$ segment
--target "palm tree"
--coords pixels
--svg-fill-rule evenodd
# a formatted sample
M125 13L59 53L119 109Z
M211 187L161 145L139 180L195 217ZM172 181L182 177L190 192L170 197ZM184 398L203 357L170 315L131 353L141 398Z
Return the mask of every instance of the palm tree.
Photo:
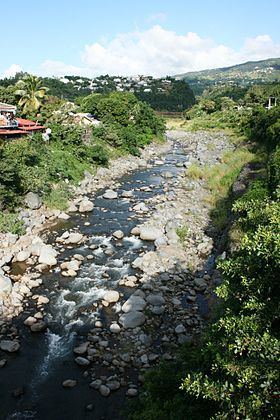
M23 79L19 80L16 85L18 89L16 90L15 94L20 97L19 102L19 106L21 106L24 114L33 113L39 110L40 107L48 89L47 87L42 86L42 80L36 76L30 75L26 75Z

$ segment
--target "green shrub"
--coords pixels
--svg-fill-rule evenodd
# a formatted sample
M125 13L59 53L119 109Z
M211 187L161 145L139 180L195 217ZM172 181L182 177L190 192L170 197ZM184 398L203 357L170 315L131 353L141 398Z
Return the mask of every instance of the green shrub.
M64 183L60 183L52 187L54 188L48 192L44 197L44 202L46 206L52 209L57 209L63 211L67 210L68 206L68 202L71 196L70 190L68 185Z
M0 232L6 233L10 232L11 233L20 235L24 234L25 231L23 221L18 219L18 215L14 213L2 212L0 210Z
M270 191L277 191L275 190L279 187L280 181L280 146L277 146L276 150L275 151L271 156L268 165L268 184L269 182Z
M181 242L183 243L186 239L189 234L190 231L188 226L187 225L183 225L183 226L177 228L176 231L177 234Z

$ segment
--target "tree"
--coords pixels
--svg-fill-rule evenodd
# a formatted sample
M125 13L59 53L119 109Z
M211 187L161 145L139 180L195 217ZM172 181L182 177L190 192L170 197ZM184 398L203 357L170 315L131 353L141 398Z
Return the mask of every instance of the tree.
M26 114L30 113L31 114L36 113L39 109L41 107L42 101L45 97L48 90L48 88L43 86L41 79L35 76L31 75L26 75L23 79L18 81L16 85L18 89L16 90L15 94L20 97L19 104L23 109L23 113Z

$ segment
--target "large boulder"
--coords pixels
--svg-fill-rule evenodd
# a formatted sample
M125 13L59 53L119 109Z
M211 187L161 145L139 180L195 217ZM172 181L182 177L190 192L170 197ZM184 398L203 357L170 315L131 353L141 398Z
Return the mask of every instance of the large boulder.
M43 245L40 250L39 260L38 260L40 264L45 264L51 266L56 265L57 263L57 258L56 260L57 252L51 245Z
M11 293L12 289L12 283L9 277L5 276L0 274L0 297L5 295Z
M144 314L142 312L136 311L131 311L133 312L124 313L124 314L120 316L119 321L122 326L126 329L133 328L143 325L146 319Z
M89 212L93 210L94 206L92 202L87 198L84 198L79 204L79 212Z
M122 306L122 311L126 313L132 312L135 311L141 311L146 307L146 303L144 299L143 298L139 296L131 295L127 300Z
M34 192L31 192L27 193L24 200L27 207L33 210L38 209L41 207L42 203L42 201L38 194L32 193Z
M143 226L141 227L140 228L140 238L143 240L151 241L155 241L157 239L162 236L162 231L159 229L152 226Z

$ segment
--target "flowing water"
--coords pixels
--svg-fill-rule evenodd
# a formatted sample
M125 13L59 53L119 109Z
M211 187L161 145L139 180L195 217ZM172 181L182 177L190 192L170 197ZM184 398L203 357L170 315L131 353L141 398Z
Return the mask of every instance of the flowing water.
M58 269L42 276L44 286L37 292L49 296L50 302L46 307L49 328L46 333L32 334L27 327L22 326L22 320L35 311L31 304L17 322L20 329L21 348L19 354L8 356L8 363L0 372L0 419L48 419L52 420L75 419L121 419L120 411L124 401L124 394L121 390L106 399L88 387L89 379L83 375L83 369L74 363L73 347L93 327L96 320L101 319L105 327L117 315L112 311L106 314L93 304L101 299L106 290L118 290L117 281L126 274L134 274L130 264L143 250L152 249L153 245L130 235L130 230L146 218L130 211L131 206L155 195L164 193L163 188L167 181L161 175L167 171L174 175L171 185L177 182L176 177L183 169L176 164L187 160L186 152L175 142L168 153L162 159L162 163L153 161L148 168L136 170L120 179L120 187L116 189L120 193L125 190L134 190L133 200L122 199L110 200L102 199L102 190L90 198L94 200L94 211L84 216L77 213L68 221L60 225L59 234L70 228L77 228L82 233L88 236L89 240L85 245L77 246L73 249L66 249L59 257L59 263L76 253L85 255L92 254L94 258L84 261L76 278L64 278ZM78 380L78 386L71 390L64 390L61 384L66 378L74 378ZM126 235L121 242L112 238L112 233L120 228ZM24 387L24 394L18 398L13 397L12 391L20 387ZM85 410L85 406L92 403L95 409L91 412ZM134 289L121 288L122 292L129 295ZM172 195L172 186L167 194ZM145 192L143 187L151 187ZM91 225L85 226L86 220ZM88 247L95 245L94 250Z

